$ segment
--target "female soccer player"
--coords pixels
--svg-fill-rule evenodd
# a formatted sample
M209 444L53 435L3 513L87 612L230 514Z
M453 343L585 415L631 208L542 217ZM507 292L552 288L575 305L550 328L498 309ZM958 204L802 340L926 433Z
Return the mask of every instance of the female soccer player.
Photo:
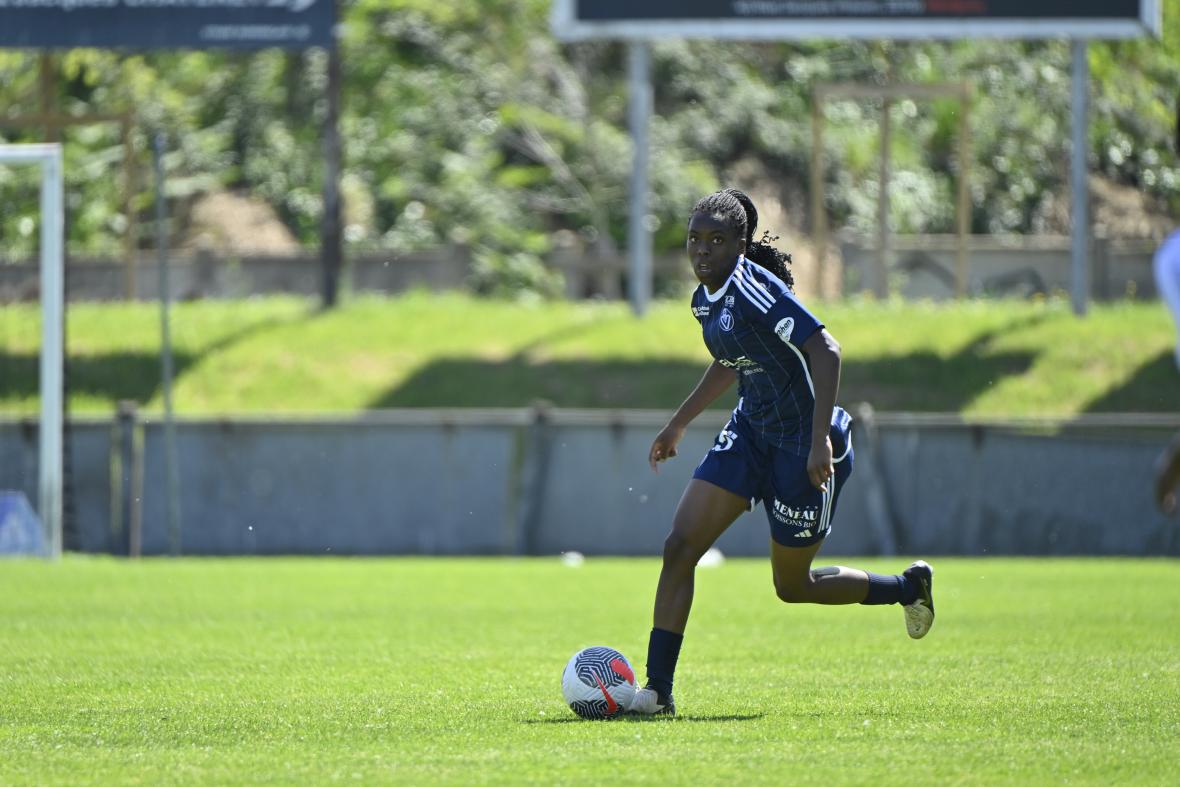
M648 650L646 687L638 691L628 710L642 714L674 714L673 677L693 598L696 562L738 516L763 500L770 527L773 577L778 598L789 603L903 605L909 636L923 638L933 624L932 568L919 560L899 575L886 576L847 567L810 568L813 559L829 532L837 498L851 471L850 415L835 405L841 360L839 343L794 296L788 256L768 244L769 237L753 242L758 219L754 203L741 191L728 189L701 198L692 211L687 233L688 258L700 283L692 298L692 311L702 327L704 341L714 359L698 384L654 440L649 453L651 468L674 456L688 424L737 380L739 398L730 418L695 471L679 503L664 548Z

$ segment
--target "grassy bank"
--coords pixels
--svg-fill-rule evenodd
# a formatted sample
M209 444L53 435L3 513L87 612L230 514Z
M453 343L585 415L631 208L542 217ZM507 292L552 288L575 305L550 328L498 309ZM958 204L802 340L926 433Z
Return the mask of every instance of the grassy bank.
M674 408L689 391L709 360L685 302L658 302L644 319L636 319L623 304L578 303L520 304L416 293L396 298L358 298L327 314L317 310L313 302L290 298L176 304L173 310L177 411L186 415L279 412L346 412L389 407L521 406L543 398L565 407ZM941 305L851 301L819 305L816 310L845 347L841 402L869 401L882 410L950 411L977 416L1069 416L1086 412L1175 412L1180 406L1180 385L1171 355L1172 325L1159 303L1121 303L1095 306L1085 319L1074 318L1066 301L1034 303L982 301ZM159 312L152 304L76 304L69 311L67 373L71 413L109 413L121 398L152 408L160 408ZM0 414L31 414L37 410L39 312L35 306L11 305L0 315Z

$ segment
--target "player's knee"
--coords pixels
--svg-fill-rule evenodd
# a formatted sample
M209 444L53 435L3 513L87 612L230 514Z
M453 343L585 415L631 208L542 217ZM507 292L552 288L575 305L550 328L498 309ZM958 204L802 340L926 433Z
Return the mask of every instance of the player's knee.
M665 565L682 568L694 566L703 553L687 538L673 530L665 539L663 551L663 559Z
M807 581L799 582L789 581L775 578L775 589L777 597L782 601L786 603L807 603L810 599L810 587Z

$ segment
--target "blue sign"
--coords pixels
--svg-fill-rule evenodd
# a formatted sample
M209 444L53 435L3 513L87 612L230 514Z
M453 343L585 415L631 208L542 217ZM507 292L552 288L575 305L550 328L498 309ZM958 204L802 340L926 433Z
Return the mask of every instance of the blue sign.
M252 49L270 47L296 48L333 47L337 0L0 0L0 46L43 49L84 47L126 49L219 48Z
M0 490L0 556L25 555L40 556L45 554L45 541L41 522L33 510L23 492L8 490Z

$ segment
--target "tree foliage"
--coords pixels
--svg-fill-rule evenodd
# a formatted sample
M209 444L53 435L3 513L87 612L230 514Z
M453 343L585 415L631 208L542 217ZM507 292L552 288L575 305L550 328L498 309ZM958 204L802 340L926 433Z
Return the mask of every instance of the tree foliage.
M473 250L476 288L553 291L556 282L541 260L557 245L577 245L605 255L624 243L631 147L627 126L626 49L616 42L561 44L548 32L548 0L490 0L480 3L440 3L427 0L351 0L342 6L345 243L350 250L405 250L460 245ZM1068 183L1070 74L1068 42L861 42L757 43L670 41L655 45L651 223L661 250L679 246L686 211L699 195L729 182L741 164L754 162L766 183L781 190L789 214L804 228L809 159L811 95L817 83L854 81L867 84L965 81L972 86L972 231L1031 234L1051 230L1050 210ZM325 54L319 51L125 53L77 49L56 57L57 104L64 113L135 112L134 152L139 164L132 209L150 218L149 138L157 129L168 136L169 196L178 217L190 197L213 189L244 189L267 200L304 245L316 246L323 177L320 130L324 112ZM1175 148L1176 86L1180 84L1180 0L1166 0L1161 39L1091 44L1092 97L1089 153L1093 170L1143 192L1169 209L1180 208L1180 167ZM953 232L959 104L948 100L894 103L892 221L897 231ZM68 128L66 154L70 249L89 253L118 254L128 219L123 210L118 124L102 123ZM833 224L867 230L875 224L879 105L867 101L832 102L826 110L825 189ZM0 168L0 251L26 255L36 247L36 183L30 174ZM0 96L7 118L39 111L37 53L0 51ZM3 128L5 141L39 141L42 129Z

